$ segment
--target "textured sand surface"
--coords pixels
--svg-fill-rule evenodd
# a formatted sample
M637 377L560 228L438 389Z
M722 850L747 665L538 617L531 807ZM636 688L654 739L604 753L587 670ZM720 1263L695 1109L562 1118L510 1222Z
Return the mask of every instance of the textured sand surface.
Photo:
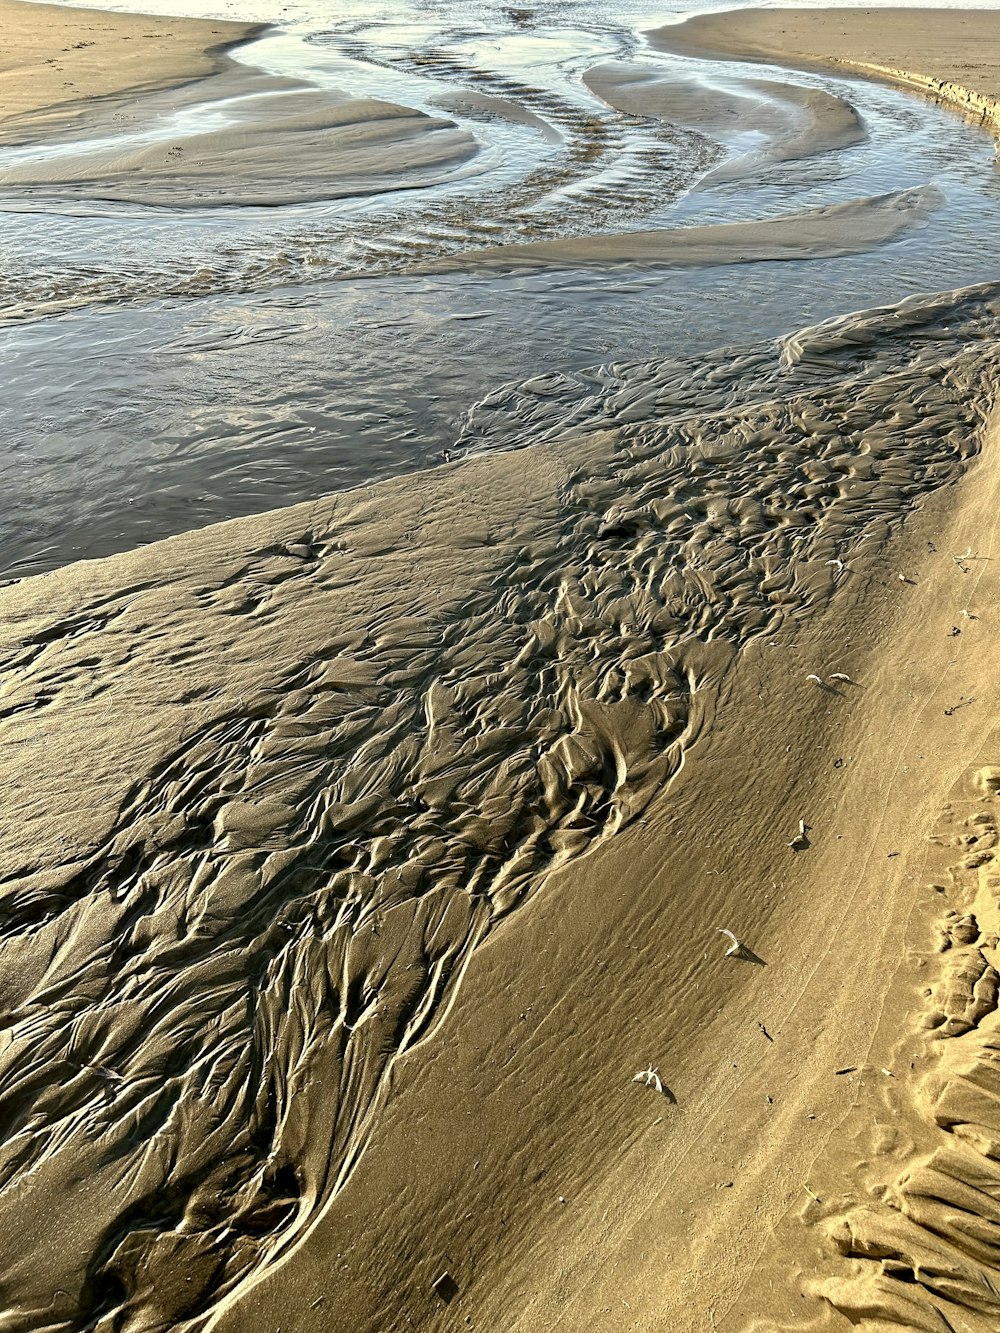
M769 341L536 377L488 396L468 417L462 461L0 588L0 1332L13 1333L507 1331L917 1330L988 1333L1000 1324L1000 878L994 858L1000 809L1000 495L1000 282L845 316ZM521 247L530 263L609 261L650 248L660 262L803 257L887 241L925 218L936 196L931 187L766 222ZM261 135L332 132L326 115L285 87L291 121L230 143L258 184L289 145ZM829 107L811 103L775 141L805 129L812 150ZM209 146L184 188L223 180ZM140 162L147 185L176 166ZM614 96L638 95L618 70Z
M153 143L116 142L114 118L87 117L88 144L68 139L59 155L51 152L0 168L0 189L11 188L26 196L41 188L46 198L101 199L189 208L205 206L274 206L284 203L345 198L438 183L477 155L474 137L451 122L377 99L360 99L241 69L217 76L186 91L144 97L140 117L146 122L188 106L193 114L210 118L217 107L229 124L202 132L158 136Z
M972 496L990 457L1000 295L993 289L859 319L689 364L621 366L530 450L489 456L252 521L242 521L4 589L0 740L4 753L5 1105L0 1237L17 1311L8 1328L165 1327L202 1318L306 1241L274 1296L284 1308L290 1287L325 1299L295 1307L300 1328L392 1327L394 1309L436 1328L446 1309L429 1285L450 1253L484 1326L539 1328L552 1318L551 1283L524 1287L539 1260L572 1278L601 1177L655 1163L634 1210L621 1199L606 1253L627 1266L640 1231L678 1242L692 1207L708 1228L721 1182L699 1178L681 1213L657 1214L660 1172L705 1170L694 1144L749 1084L726 1074L748 1044L750 1084L774 1044L777 1112L756 1108L756 1133L737 1144L772 1211L789 1202L790 1170L821 1145L813 1133L793 1133L805 1097L823 1106L844 1033L826 983L817 994L809 942L820 930L829 967L848 967L865 917L845 917L844 866L891 852L882 829L835 816L838 802L870 800L869 773L853 759L866 733L891 750L897 702L887 716L876 682L912 584L895 579L900 522L941 491ZM465 1099L466 1111L403 1111L403 1141L375 1126L396 1063L439 1026L486 939L518 955L523 1025L496 1017L500 991L481 975L464 988L461 1015L507 1045L456 1091L438 1082L468 1038L442 1034L400 1076L410 1095ZM425 1125L447 1206L414 1185L381 1198L367 1222L345 1224L336 1196L373 1137L397 1170ZM476 1104L500 1096L508 1059L534 1091L529 1152L509 1159ZM787 1068L805 1002L836 1014L827 1056L795 1079ZM731 704L752 685L764 707L758 760L722 756L749 721ZM534 973L575 967L597 950L561 1004L541 1001ZM723 957L718 926L736 930L768 966ZM678 1104L629 1081L652 1057ZM228 1327L268 1327L253 1297L233 1306ZM941 550L907 576L963 578ZM965 732L989 705L989 685L956 717ZM786 723L798 735L789 759L767 766ZM790 851L800 817L812 825L815 851ZM552 413L562 384L522 388ZM962 669L947 675L942 699L969 692ZM329 1227L347 1266L332 1283ZM722 1049L700 1038L717 1024L728 1034ZM806 680L838 669L858 684ZM768 1174L782 1139L781 1190ZM505 1241L496 1209L518 1218ZM679 1286L678 1321L695 1296Z
M865 74L885 78L961 108L1000 131L1000 16L995 9L784 9L738 9L696 16L649 34L655 47L682 54L718 56L812 67L847 66Z
M726 145L738 144L749 132L762 136L764 143L709 172L699 184L734 179L776 162L789 161L861 142L866 134L856 109L827 91L768 80L731 79L721 86L711 86L670 73L658 73L647 66L622 64L596 66L585 75L586 86L610 105L628 114L649 116L705 134Z
M127 17L125 21L92 11L74 11L71 23L59 8L11 2L15 39L6 57L11 69L0 74L1 135L16 143L42 140L43 147L0 166L0 189L27 198L121 201L184 208L231 206L267 206L368 195L441 183L462 169L479 151L474 137L451 122L379 99L358 98L228 63L205 44L211 38L231 45L252 35L260 27ZM52 49L49 9L55 10L56 40L67 42L62 55L81 64L75 83L61 85L62 64L44 62L38 52ZM68 104L61 101L63 89L74 93Z

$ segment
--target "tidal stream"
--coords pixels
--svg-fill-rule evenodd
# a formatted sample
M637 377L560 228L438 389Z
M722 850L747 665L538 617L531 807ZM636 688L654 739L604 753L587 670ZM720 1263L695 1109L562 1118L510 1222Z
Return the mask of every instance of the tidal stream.
M477 403L507 384L603 363L676 356L767 337L842 312L997 277L988 237L1000 233L1000 184L992 137L952 111L862 80L670 57L652 48L643 33L673 16L651 3L624 13L594 2L506 8L483 4L347 4L332 23L322 5L302 2L247 15L281 24L233 54L240 64L353 96L376 97L449 119L476 137L478 152L434 184L363 197L271 207L163 207L2 183L7 169L91 151L108 133L135 144L173 144L240 115L240 96L226 79L165 96L70 141L0 147L0 373L5 387L0 578L9 580L147 543L181 531L433 465L476 441L462 426ZM587 270L419 275L415 265L485 244L763 218L931 183L945 200L924 228L862 255L688 269L623 264ZM865 133L861 141L799 159L766 163L733 181L707 178L725 155L709 135L615 109L590 92L584 76L611 61L698 83L710 94L738 91L746 78L827 91L855 108ZM223 8L188 0L187 12L230 18ZM508 446L528 444L512 422ZM183 0L143 7L183 11ZM760 137L750 134L738 149L753 152Z

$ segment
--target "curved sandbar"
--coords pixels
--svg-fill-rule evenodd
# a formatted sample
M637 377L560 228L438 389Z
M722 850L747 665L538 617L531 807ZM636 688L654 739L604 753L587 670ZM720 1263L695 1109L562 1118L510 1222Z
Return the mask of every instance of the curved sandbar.
M143 98L142 113L131 136L94 121L89 140L68 139L57 145L49 143L6 164L0 156L0 189L65 198L110 200L171 207L274 206L293 202L345 198L442 183L479 153L475 137L452 121L378 99L348 97L331 89L316 89L248 69L228 72L181 92ZM203 114L223 122L218 128L200 129ZM148 127L167 124L182 111L175 127L151 132Z
M801 159L864 141L867 135L857 111L844 99L822 89L763 79L727 78L709 83L702 79L684 77L672 69L663 71L639 64L614 62L595 67L583 77L588 88L605 103L627 114L649 117L705 134L726 146L734 156L711 171L705 180L716 182L738 178L771 164Z
M567 268L610 263L644 263L675 267L692 267L753 262L823 258L860 253L896 239L908 231L925 225L930 214L942 203L941 193L935 186L929 186L832 205L827 205L767 220L554 239L473 250L422 265L414 271L439 273L477 268Z
M175 208L238 205L267 206L350 197L439 184L465 172L480 148L474 136L451 121L377 98L357 98L225 61L222 51L257 35L265 25L159 19L0 1L0 20L10 25L0 63L0 145L0 188L24 195L137 203Z

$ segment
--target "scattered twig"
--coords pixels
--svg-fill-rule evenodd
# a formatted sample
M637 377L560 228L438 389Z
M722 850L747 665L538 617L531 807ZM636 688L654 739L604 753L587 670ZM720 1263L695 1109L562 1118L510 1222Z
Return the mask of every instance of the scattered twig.
M970 545L966 552L956 555L952 554L951 557L962 572L966 574L970 572L966 562L974 560L989 560L993 557L983 556L973 552Z
M450 1304L459 1293L459 1286L448 1270L444 1270L431 1285L434 1292L445 1304Z
M963 696L958 703L947 708L943 711L945 716L951 716L960 709L968 706L976 700L974 696L967 698Z
M774 1039L767 1030L765 1025L758 1020L757 1025L763 1035L769 1042L773 1043Z
M105 1066L95 1063L88 1063L80 1066L89 1071L94 1073L107 1081L116 1082L124 1081L124 1076L116 1071Z

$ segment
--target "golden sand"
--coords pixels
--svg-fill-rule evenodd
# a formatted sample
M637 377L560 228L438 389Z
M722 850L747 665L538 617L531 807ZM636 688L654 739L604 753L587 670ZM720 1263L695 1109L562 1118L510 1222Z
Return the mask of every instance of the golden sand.
M507 1333L831 1328L996 1330L1000 1314L996 1200L1000 1192L997 821L1000 817L998 500L1000 288L995 284L838 319L773 342L685 360L607 366L571 426L537 443L207 530L0 589L0 919L3 923L0 1191L1 1331L52 1328L344 1331L474 1328ZM511 392L539 422L576 388L543 375Z
M664 27L649 35L656 47L684 54L718 56L811 68L835 67L883 78L959 108L1000 130L1000 19L995 9L779 9L742 9L695 16L681 24Z
M251 37L261 27L224 21L175 20L7 0L0 0L0 24L4 36L0 48L0 136L7 142L23 130L22 118L31 117L31 132L37 132L39 112L46 120L63 123L93 100L169 87L210 74L219 67L222 50Z

